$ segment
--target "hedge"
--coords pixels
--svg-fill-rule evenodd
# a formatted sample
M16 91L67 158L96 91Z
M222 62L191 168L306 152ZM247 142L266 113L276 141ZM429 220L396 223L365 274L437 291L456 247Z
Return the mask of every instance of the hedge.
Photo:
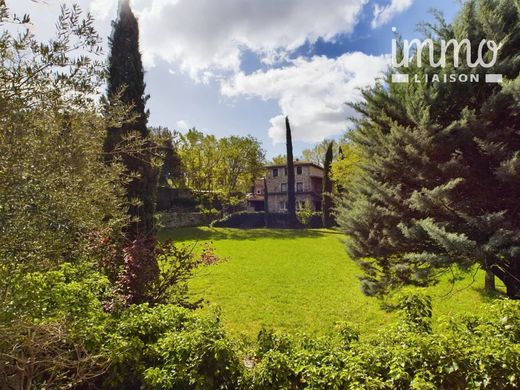
M247 229L260 228L265 228L265 212L259 212L243 211L228 215L222 219L212 222L211 226L214 227L239 228ZM286 213L269 213L269 219L268 228L289 228L290 224L289 215ZM300 224L297 228L322 228L322 220L321 213L314 213L306 226Z

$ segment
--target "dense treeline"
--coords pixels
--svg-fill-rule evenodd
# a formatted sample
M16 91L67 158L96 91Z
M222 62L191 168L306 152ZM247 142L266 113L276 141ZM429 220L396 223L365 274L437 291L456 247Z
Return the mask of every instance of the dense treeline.
M191 129L185 134L180 134L176 144L184 175L184 185L196 191L221 193L225 197L240 193L245 193L249 191L255 178L262 176L265 153L262 149L259 141L251 136L233 136L218 138L213 135L207 135L195 129Z

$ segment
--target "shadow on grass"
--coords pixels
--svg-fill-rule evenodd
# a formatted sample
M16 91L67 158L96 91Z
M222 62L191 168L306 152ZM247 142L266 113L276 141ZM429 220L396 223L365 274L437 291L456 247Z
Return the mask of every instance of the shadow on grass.
M289 239L306 238L317 238L335 234L342 235L341 233L333 230L317 229L243 229L199 227L194 227L190 228L186 228L164 229L159 232L159 240L187 241L210 240L242 240L275 239L285 240Z

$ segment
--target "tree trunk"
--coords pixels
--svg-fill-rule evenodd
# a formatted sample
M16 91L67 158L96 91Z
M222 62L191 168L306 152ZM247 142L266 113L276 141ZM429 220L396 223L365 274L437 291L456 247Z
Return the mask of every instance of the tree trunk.
M512 259L506 264L501 265L495 264L491 267L491 271L503 282L506 287L506 294L508 298L517 300L520 299L520 259Z
M488 270L486 271L485 280L485 290L488 292L495 292L496 287L495 284L495 277L494 273Z

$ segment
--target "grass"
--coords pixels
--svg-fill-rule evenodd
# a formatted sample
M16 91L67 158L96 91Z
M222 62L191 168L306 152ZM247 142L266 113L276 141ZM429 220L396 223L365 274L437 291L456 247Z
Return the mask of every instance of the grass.
M219 306L224 326L235 336L255 337L262 326L294 332L321 334L329 333L338 321L349 321L357 325L363 336L372 334L383 326L396 320L396 314L383 311L378 301L361 294L357 277L361 273L356 264L347 257L342 241L344 236L331 230L295 230L257 229L253 230L202 228L184 228L162 230L160 237L164 239L172 239L176 242L195 243L213 242L217 255L228 258L225 262L198 270L190 282L190 292L194 299L202 298L208 302L203 311ZM474 275L467 275L453 286L447 279L427 289L433 299L434 317L458 313L469 314L479 309L490 299L481 290L484 277L482 271Z

